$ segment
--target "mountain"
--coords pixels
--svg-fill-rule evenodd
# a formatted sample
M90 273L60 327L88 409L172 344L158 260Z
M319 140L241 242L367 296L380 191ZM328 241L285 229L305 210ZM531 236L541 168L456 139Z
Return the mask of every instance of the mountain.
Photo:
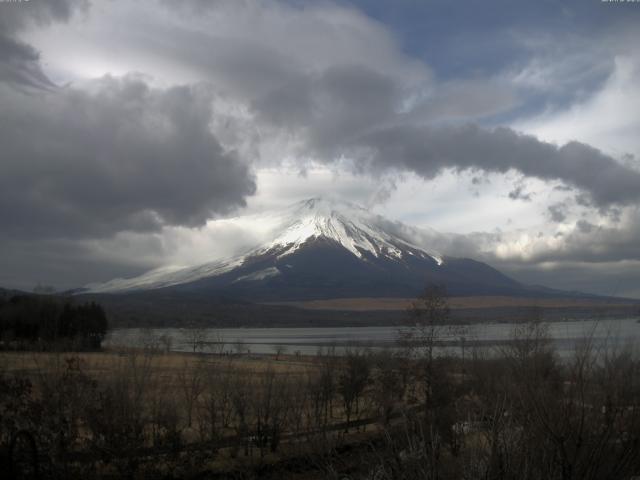
M106 283L87 286L81 293L126 293L148 291L196 294L263 302L360 297L414 297L428 284L443 284L451 295L534 295L532 290L485 264L471 259L446 257L414 245L399 233L398 225L355 205L319 198L313 198L295 204L284 210L261 216L260 220L273 223L265 242L234 258L214 261L196 266L161 268L131 279L117 279Z

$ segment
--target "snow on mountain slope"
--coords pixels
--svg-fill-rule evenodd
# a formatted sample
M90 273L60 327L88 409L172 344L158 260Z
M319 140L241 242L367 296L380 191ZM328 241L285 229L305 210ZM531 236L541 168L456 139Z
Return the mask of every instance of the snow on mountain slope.
M357 257L362 258L364 251L376 257L381 255L400 258L406 246L417 250L421 249L382 229L379 225L381 217L372 214L363 208L352 204L318 198L314 198L296 204L288 211L282 226L283 230L271 243L262 249L266 251L277 247L287 247L278 255L282 257L293 252L310 239L322 237L333 240L351 252ZM440 263L441 259L435 255L430 255Z
M183 267L176 266L164 267L152 270L140 276L128 279L123 279L119 278L103 283L96 283L87 285L81 293L98 293L121 292L135 290L155 289L188 283L202 278L219 275L230 271L239 266L243 263L244 257L240 257L227 261L217 261L197 266Z
M283 210L257 216L255 220L271 226L268 241L231 260L215 261L195 266L158 268L132 279L116 279L105 283L87 285L84 292L99 293L154 289L189 283L205 278L219 276L230 272L254 258L274 252L278 259L291 255L309 241L320 238L330 240L341 246L359 259L366 261L368 255L399 260L408 255L412 256L419 255L424 258L431 258L440 266L443 260L437 255L429 253L392 233L384 226L387 221L383 218L353 204L320 198L313 198L295 204ZM274 267L266 270L239 276L233 282L258 280L278 275L279 271Z

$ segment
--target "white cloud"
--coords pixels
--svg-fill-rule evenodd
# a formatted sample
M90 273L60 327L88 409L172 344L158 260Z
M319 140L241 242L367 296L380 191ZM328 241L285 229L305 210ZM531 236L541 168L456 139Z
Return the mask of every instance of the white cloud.
M615 58L614 70L601 88L588 98L571 105L566 109L550 111L532 118L523 119L515 124L515 128L531 133L545 140L560 143L576 140L591 144L604 151L619 158L626 154L631 154L640 158L640 137L637 133L640 129L640 65L640 56L619 56Z

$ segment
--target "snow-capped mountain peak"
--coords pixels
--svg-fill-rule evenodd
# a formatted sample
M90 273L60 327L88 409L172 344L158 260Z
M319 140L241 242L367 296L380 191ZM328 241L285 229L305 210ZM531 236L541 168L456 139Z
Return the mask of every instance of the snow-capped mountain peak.
M352 204L319 198L313 198L294 205L290 212L290 218L284 222L283 229L279 235L263 249L268 250L279 246L285 249L278 255L282 257L295 251L311 239L322 238L332 240L341 245L357 257L361 258L366 251L376 257L382 255L397 257L401 257L403 245L415 247L383 230L375 224L376 217L363 208Z
M153 270L135 278L127 279L116 279L106 283L87 285L86 290L96 293L154 289L190 283L203 279L228 274L238 268L238 275L231 283L260 280L277 276L280 272L277 265L271 264L261 271L246 271L242 267L257 259L273 256L276 263L316 240L323 240L344 248L359 260L386 258L399 261L408 256L425 258L441 266L442 260L439 256L429 253L401 238L385 226L385 219L361 207L346 202L322 198L312 198L294 204L282 210L259 215L260 221L272 224L267 241L243 254L223 261L214 261L194 266L180 267L165 267Z

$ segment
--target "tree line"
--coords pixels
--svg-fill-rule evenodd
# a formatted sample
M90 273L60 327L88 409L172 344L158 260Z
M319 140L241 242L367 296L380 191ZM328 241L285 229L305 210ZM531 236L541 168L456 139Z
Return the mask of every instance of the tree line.
M72 342L75 347L86 349L98 349L108 329L108 322L107 317L102 307L94 302L75 304L69 299L50 296L32 295L15 295L8 298L0 298L0 345L4 348L31 348L36 344L43 349L54 344Z

